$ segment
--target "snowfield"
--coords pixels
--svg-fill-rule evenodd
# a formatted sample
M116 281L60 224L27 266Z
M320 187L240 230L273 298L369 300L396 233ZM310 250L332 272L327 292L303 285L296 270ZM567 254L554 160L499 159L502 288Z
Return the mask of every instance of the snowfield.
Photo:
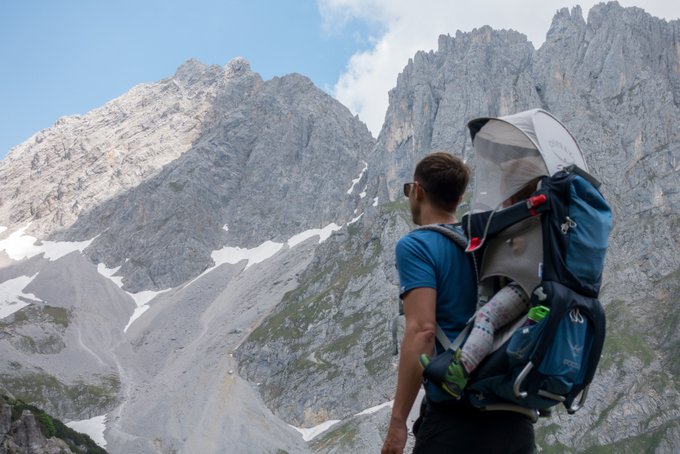
M65 424L65 425L74 430L87 435L98 445L103 448L106 448L106 441L104 437L105 423L106 415L101 415L86 420L72 421Z

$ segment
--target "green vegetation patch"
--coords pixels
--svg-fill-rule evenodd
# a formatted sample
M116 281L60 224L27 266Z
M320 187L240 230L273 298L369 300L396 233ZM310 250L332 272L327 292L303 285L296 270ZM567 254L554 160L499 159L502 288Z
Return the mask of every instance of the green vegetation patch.
M13 322L17 324L23 323L28 321L29 318L27 312L25 308L18 311L13 314Z
M395 201L386 203L381 206L381 215L395 216L399 217L408 223L412 222L411 214L407 198L400 198Z
M625 359L632 356L641 360L644 365L649 365L656 358L656 354L649 344L641 334L632 332L624 333L617 330L609 330L605 339L603 350L603 355L599 367L603 369L608 369L614 366L621 367Z
M33 323L46 322L58 325L64 328L68 327L70 322L71 312L65 308L46 305L42 305L32 304L21 309L14 313L11 318L0 321L0 326L8 326L12 324L19 325L29 322Z
M381 245L377 244L372 247L368 259L363 258L364 250L357 248L351 256L344 260L332 260L324 264L322 268L304 280L305 284L287 293L275 312L263 321L253 332L248 339L252 342L260 342L276 340L297 340L306 332L309 326L327 318L328 314L333 314L333 320L346 328L356 323L360 320L355 313L346 317L341 313L335 310L343 298L357 298L362 290L348 293L347 288L350 282L357 277L369 274L377 267L379 255L381 251Z
M653 431L632 437L627 438L611 444L600 446L593 446L582 452L586 454L632 453L631 454L656 452L656 449L660 447L662 443L666 438L666 433L670 429L678 426L678 422L672 421L662 425Z
M312 446L315 451L323 452L330 448L341 448L346 449L346 452L352 452L351 448L354 444L359 431L355 424L351 421L341 425L337 428L328 432L325 434L313 440Z
M103 376L98 376L99 384L86 383L81 380L72 385L66 385L53 376L45 373L36 372L15 376L0 374L0 381L10 393L23 402L32 402L44 408L54 409L63 408L63 404L59 403L65 401L72 405L77 412L92 413L98 413L103 409L114 407L117 401L117 397L120 387L120 382L117 376L113 375Z
M65 328L69 327L70 317L70 311L64 308L45 305L42 311L49 316L55 324L61 325Z
M635 318L624 301L614 300L606 307L607 317L607 331L601 360L598 368L607 369L614 367L621 367L626 358L633 357L640 359L647 366L658 357L650 343L649 334L643 332L635 322Z
M99 446L87 435L78 432L68 427L58 419L51 416L37 407L27 404L19 399L15 400L0 394L0 402L11 406L12 412L12 421L16 421L20 418L24 411L28 410L34 415L41 431L46 438L57 437L67 443L71 451L75 453L90 454L106 454L107 451Z

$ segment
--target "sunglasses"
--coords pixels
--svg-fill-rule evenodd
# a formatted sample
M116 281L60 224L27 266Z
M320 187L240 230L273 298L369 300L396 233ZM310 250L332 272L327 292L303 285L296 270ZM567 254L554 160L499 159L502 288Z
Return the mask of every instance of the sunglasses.
M418 185L425 190L425 189L422 184L419 183L414 181L415 182L412 182L404 183L403 187L403 191L404 195L408 198L410 195L413 186Z

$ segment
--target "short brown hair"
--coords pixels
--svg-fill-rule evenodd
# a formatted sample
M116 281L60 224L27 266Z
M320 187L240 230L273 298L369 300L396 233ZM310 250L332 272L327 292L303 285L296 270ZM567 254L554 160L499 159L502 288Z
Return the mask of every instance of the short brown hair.
M415 169L414 177L423 187L431 203L437 207L449 211L455 211L467 187L470 176L470 171L468 167L459 157L443 152L436 152L426 156L420 160Z

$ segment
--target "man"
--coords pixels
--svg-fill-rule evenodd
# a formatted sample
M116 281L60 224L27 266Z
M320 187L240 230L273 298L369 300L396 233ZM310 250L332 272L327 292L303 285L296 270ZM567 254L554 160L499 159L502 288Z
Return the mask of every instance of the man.
M406 323L399 362L396 393L389 428L382 450L383 454L403 453L407 438L407 418L422 383L422 368L419 361L420 354L432 355L435 351L435 331L437 323L451 340L455 338L475 311L477 295L474 265L462 249L441 233L429 230L414 230L400 239L396 247L396 258ZM416 438L414 453L425 454L448 453L533 452L533 426L529 419L519 414L507 412L480 412L464 400L456 400L432 382L425 382L425 410L414 427ZM413 220L416 225L441 224L451 227L456 222L455 213L469 180L469 169L458 157L442 152L428 155L417 164L413 182L404 184L404 193L408 198ZM443 348L437 344L436 348L441 352Z

